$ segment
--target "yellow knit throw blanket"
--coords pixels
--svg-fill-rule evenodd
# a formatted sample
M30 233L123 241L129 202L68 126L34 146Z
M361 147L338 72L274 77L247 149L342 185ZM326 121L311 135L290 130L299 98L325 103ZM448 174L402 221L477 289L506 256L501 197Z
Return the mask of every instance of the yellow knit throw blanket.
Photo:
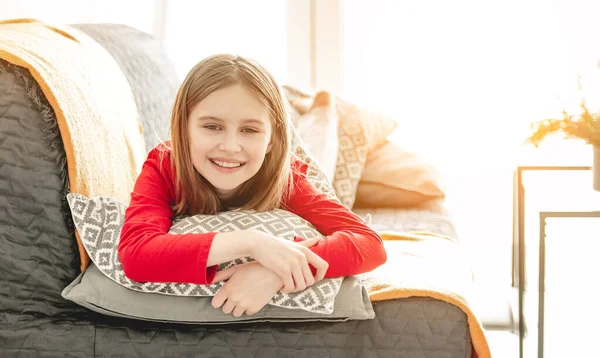
M460 244L448 238L426 233L412 233L380 232L387 252L388 258L385 264L370 272L363 275L368 293L371 301L378 301L411 297L429 297L441 300L457 306L466 314L472 341L473 353L474 358L487 358L491 357L490 349L481 324L473 311L472 301L473 278L469 260Z
M147 156L136 106L130 87L119 66L108 52L103 47L81 31L66 25L55 26L32 19L18 19L0 22L0 57L8 62L28 69L40 87L54 110L66 153L70 191L90 197L102 195L115 197L127 204L135 181ZM89 265L89 258L81 243L81 239L76 232L82 271Z

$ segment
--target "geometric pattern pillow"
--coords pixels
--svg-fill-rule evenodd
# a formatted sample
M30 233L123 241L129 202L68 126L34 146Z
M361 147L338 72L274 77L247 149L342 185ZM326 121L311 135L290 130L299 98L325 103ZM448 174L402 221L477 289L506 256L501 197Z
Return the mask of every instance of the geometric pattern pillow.
M120 285L135 291L157 294L183 296L214 296L223 285L223 282L206 285L183 283L158 283L146 282L142 283L131 280L124 274L118 254L118 246L127 206L112 197L100 197L88 198L79 194L69 193L67 197L75 225L81 237L84 246L94 264L104 275ZM174 222L169 232L173 234L188 233L227 232L237 230L256 229L276 236L282 239L293 240L295 235L307 239L322 236L310 223L298 216L282 209L278 209L266 212L240 211L230 211L212 215L199 215L182 218ZM291 309L300 309L316 313L328 314L333 312L335 297L339 291L343 278L339 277L323 280L302 291L288 294L279 292L268 304ZM243 258L219 265L218 271L232 266L254 261L250 258Z
M378 113L366 110L349 103L338 97L335 102L339 118L338 132L339 148L338 159L333 183L338 197L347 208L351 209L354 204L359 183L367 161L367 155L373 150L385 143L386 139L397 127L397 122Z
M338 134L339 147L333 185L336 194L343 205L350 209L353 207L359 182L367 160L367 155L374 149L385 142L386 138L396 129L397 125L395 121L377 113L360 108L336 96L335 101L339 119ZM312 102L314 95L288 85L284 85L283 90L290 104L298 113L303 114L307 104Z
M360 116L360 112L354 111L355 108L336 102L336 104L340 118L338 126L338 135L339 147L335 173L333 183L336 193L343 205L350 209L354 206L358 184L361 178L365 166L368 153L368 149L367 136L361 121L347 119Z

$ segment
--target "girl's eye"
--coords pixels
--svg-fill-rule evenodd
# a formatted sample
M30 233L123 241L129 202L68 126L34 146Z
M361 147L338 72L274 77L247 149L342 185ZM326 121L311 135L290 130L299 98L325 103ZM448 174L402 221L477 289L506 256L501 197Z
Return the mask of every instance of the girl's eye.
M216 125L205 125L204 128L205 128L212 131L213 130L220 130L220 127Z
M241 131L243 132L250 133L258 133L258 130L257 130L253 128L245 128Z

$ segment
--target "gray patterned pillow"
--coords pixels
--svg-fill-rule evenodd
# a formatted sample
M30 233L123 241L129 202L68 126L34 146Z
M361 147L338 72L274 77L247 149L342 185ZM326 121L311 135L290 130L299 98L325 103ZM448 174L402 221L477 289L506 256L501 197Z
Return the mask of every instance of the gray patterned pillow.
M118 254L118 245L122 226L124 222L126 206L113 197L100 197L88 198L79 194L69 193L67 197L71 210L74 222L81 236L83 244L91 259L100 271L110 279L127 288L141 292L180 296L214 296L222 286L222 282L206 285L179 283L155 283L149 282L141 283L131 280L124 274ZM278 209L267 212L232 211L211 215L199 215L183 218L174 222L169 232L175 234L187 233L228 232L238 230L254 229L272 234L283 239L293 240L295 235L308 239L322 236L312 225L303 219L285 210ZM335 278L325 279L300 292L287 294L280 292L268 304L284 308L299 309L316 313L328 314L333 312L335 297L339 291L343 278ZM219 266L218 271L239 264L250 262L252 258L243 258Z

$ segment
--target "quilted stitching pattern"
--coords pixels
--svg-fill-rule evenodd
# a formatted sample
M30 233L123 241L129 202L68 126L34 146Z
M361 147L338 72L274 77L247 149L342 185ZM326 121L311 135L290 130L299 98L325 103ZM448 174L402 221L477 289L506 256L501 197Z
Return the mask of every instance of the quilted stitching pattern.
M71 318L66 320L58 320L49 318L18 315L0 311L0 356L4 358L21 357L46 357L53 358L76 357L94 357L95 326L84 318L80 319Z
M28 320L13 324L15 317L0 314L0 345L7 357L30 356L63 357L67 350L73 357L169 357L192 356L224 357L358 357L471 358L469 334L464 313L454 306L442 301L426 298L409 298L400 300L373 303L376 316L374 320L333 323L316 322L295 324L263 323L210 326L163 324L90 315L97 327L94 338L93 326L84 320L53 322L48 319Z
M444 302L425 298L410 298L402 300L373 303L377 319L364 321L350 321L338 323L265 323L241 325L205 326L158 325L124 320L114 320L98 326L96 357L122 357L137 356L168 357L191 356L224 357L399 357L430 358L449 357L471 358L471 353L467 346L469 335L466 325L466 317L463 312Z
M64 180L59 163L64 154L61 143L54 142L57 133L55 128L47 127L42 113L52 116L48 111L49 107L37 84L26 70L0 60L0 258L0 311L13 312L41 315L58 315L81 310L60 296L60 292L78 273L77 251L72 229L67 226L68 221L61 213L63 202Z

